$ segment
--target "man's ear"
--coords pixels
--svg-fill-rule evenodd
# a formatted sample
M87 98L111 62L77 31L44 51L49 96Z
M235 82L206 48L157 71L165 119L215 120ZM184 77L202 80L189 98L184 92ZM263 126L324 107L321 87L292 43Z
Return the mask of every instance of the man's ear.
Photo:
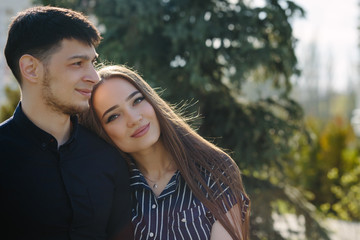
M28 81L31 83L37 83L41 77L42 75L42 63L36 58L31 55L27 54L24 54L19 60L19 66L23 81Z

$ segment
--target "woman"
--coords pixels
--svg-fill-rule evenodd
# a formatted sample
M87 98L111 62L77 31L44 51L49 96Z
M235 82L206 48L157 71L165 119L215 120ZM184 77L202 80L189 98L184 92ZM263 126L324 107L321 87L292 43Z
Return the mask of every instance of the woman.
M249 211L249 201L244 190L239 169L233 160L223 151L197 134L175 110L168 104L135 72L123 66L108 66L99 70L101 81L94 87L90 101L90 110L80 117L82 123L119 149L128 161L131 175L131 188L134 196L133 217L132 221L135 229L135 239L234 239L243 240L248 239Z

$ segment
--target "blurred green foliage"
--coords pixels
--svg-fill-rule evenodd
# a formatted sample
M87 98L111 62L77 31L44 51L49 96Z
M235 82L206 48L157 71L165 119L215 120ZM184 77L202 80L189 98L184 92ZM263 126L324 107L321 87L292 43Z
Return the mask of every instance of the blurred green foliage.
M2 122L12 116L15 109L20 99L20 93L19 89L15 89L9 85L5 86L4 90L7 101L4 103L0 106L0 122Z
M326 121L313 118L307 118L306 123L309 130L311 139L311 144L301 136L299 151L293 153L296 163L294 168L289 168L288 176L293 176L294 183L307 192L306 196L318 209L328 216L339 218L345 220L353 220L360 221L360 147L359 143L349 122L341 117L337 117L333 119Z

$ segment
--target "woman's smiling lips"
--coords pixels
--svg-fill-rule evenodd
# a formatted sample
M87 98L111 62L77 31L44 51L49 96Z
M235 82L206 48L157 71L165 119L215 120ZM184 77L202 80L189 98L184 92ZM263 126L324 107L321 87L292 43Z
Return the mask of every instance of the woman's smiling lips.
M131 136L132 137L137 138L142 136L146 134L148 131L150 127L150 123L147 124L137 129Z

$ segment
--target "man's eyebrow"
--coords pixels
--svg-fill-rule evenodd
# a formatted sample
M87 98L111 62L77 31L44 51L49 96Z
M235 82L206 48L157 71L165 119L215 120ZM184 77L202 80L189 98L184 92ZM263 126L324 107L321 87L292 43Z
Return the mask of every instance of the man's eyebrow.
M88 60L91 58L87 55L74 55L70 57L67 59L69 60L81 58L80 59Z
M90 56L86 55L74 55L70 57L69 56L68 60L76 59L81 58L79 59L89 60L91 60L90 59ZM91 59L92 60L96 60L94 59L98 58L99 54L96 54L93 59Z

